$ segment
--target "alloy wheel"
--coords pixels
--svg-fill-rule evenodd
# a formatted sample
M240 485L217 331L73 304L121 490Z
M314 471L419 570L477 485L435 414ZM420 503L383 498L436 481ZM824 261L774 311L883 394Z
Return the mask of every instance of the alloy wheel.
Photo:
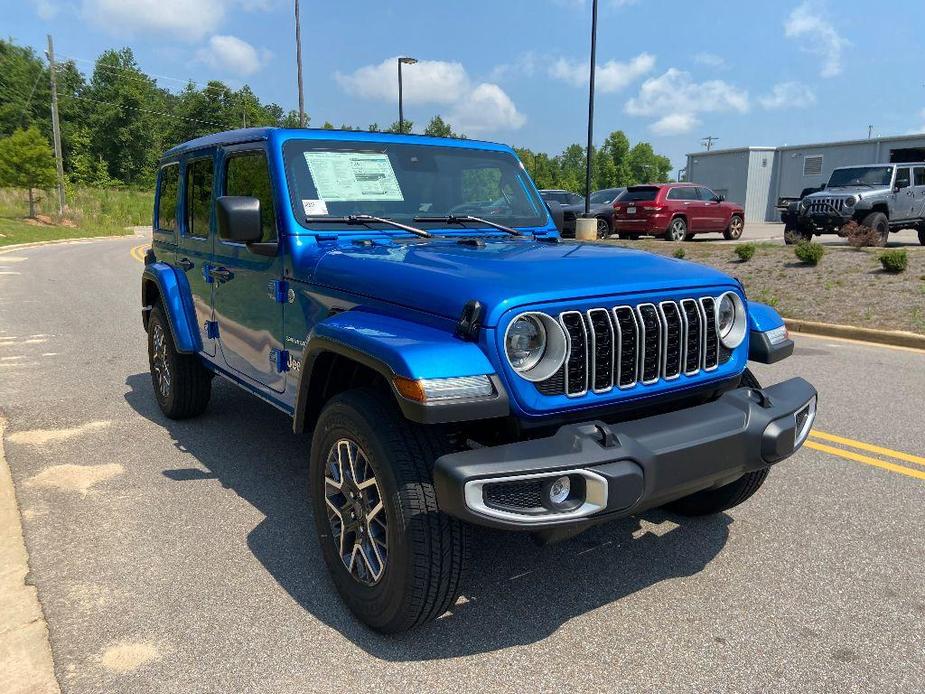
M743 220L739 217L733 217L730 223L729 229L730 235L733 239L737 239L741 236L743 229L744 225Z
M373 586L382 578L388 562L388 547L387 520L379 485L365 452L352 440L344 438L337 441L330 449L325 463L324 491L327 514L333 538L342 561L349 574L360 583Z
M679 241L683 239L687 231L685 222L679 218L673 221L670 228L670 239L673 241Z
M162 398L166 398L170 395L171 379L167 354L167 338L162 326L158 323L154 324L152 332L152 348L153 352L152 365L154 375L158 390Z
M599 218L597 220L597 239L605 239L609 237L610 233L610 228L606 220Z

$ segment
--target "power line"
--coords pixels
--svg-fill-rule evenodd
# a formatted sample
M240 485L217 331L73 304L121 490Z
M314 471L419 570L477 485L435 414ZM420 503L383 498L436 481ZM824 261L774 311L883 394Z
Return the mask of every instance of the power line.
M144 112L167 117L176 120L180 120L205 124L224 128L224 124L188 117L180 116L167 112L128 106L125 105L92 98L84 96L72 95L63 95L70 98L94 102L109 105L119 109L123 109Z
M706 149L706 151L711 151L713 142L718 141L719 137L714 136L710 135L705 137L701 140L702 144Z
M184 78L148 73L139 68L129 68L116 65L100 64L96 61L89 60L70 56L68 59L88 64L93 65L94 69L100 69L118 72L126 72L131 74L132 78L140 80L146 80L152 78L168 80L184 84L192 84L202 88L214 88L208 83L199 82L190 78ZM242 88L246 84L235 79L230 82L239 82ZM229 89L228 85L223 85L225 89ZM220 80L213 80L217 82L223 82Z

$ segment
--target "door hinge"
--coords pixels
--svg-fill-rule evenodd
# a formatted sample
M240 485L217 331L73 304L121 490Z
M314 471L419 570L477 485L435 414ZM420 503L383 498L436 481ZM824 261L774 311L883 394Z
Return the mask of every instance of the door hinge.
M283 350L271 349L269 355L270 364L275 368L276 372L281 373L285 372L289 370L289 354L288 350Z
M272 280L267 284L268 294L269 298L270 298L277 303L288 303L288 297L289 283L284 280Z
M217 321L205 321L205 330L206 334L209 339L217 339L219 336L219 326Z

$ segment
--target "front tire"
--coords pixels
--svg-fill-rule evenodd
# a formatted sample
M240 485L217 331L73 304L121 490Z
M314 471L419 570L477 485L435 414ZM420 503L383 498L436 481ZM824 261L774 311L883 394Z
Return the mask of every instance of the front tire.
M733 215L728 226L723 233L725 240L736 240L740 238L744 229L744 219L739 215Z
M918 239L921 245L925 246L925 228L920 228L918 231Z
M665 235L665 239L670 241L679 242L684 239L688 232L688 227L686 221L683 217L676 217L671 222Z
M769 468L765 468L753 472L747 473L735 481L717 488L704 490L682 498L667 505L666 508L681 515L692 516L699 516L717 514L741 504L757 492L768 476ZM759 383L750 370L745 369L739 387L756 388L761 388Z
M812 232L807 232L800 230L798 227L787 224L789 225L785 225L784 236L785 245L794 245L806 240L811 240L812 236Z
M398 633L440 616L450 608L458 596L467 558L468 526L440 511L437 505L432 475L433 462L448 449L435 428L408 423L390 397L369 388L337 394L323 409L313 435L310 464L310 487L315 523L323 555L339 594L354 614L369 627L384 633Z
M201 415L208 405L211 393L212 374L202 363L198 355L177 352L169 322L161 304L157 302L151 311L148 323L148 342L149 364L155 396L162 412L170 419L183 419Z
M883 212L873 212L863 217L862 226L866 226L876 231L878 235L876 246L882 247L886 246L889 238L889 223L888 218Z

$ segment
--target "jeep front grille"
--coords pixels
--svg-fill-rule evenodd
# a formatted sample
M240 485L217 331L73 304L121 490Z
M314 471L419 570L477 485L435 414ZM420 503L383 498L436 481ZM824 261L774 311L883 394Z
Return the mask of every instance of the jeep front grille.
M841 213L844 207L845 198L841 197L826 197L822 198L810 198L808 201L808 209L811 214L819 213L824 214L835 212Z
M565 331L569 344L568 356L562 369L548 379L535 384L539 392L545 395L581 396L588 392L605 393L613 389L628 389L638 384L649 385L665 380L678 379L682 374L691 376L703 371L712 371L732 356L732 352L722 348L718 337L715 316L715 300L710 297L625 306L592 308L584 313L572 310L560 313L558 319Z

